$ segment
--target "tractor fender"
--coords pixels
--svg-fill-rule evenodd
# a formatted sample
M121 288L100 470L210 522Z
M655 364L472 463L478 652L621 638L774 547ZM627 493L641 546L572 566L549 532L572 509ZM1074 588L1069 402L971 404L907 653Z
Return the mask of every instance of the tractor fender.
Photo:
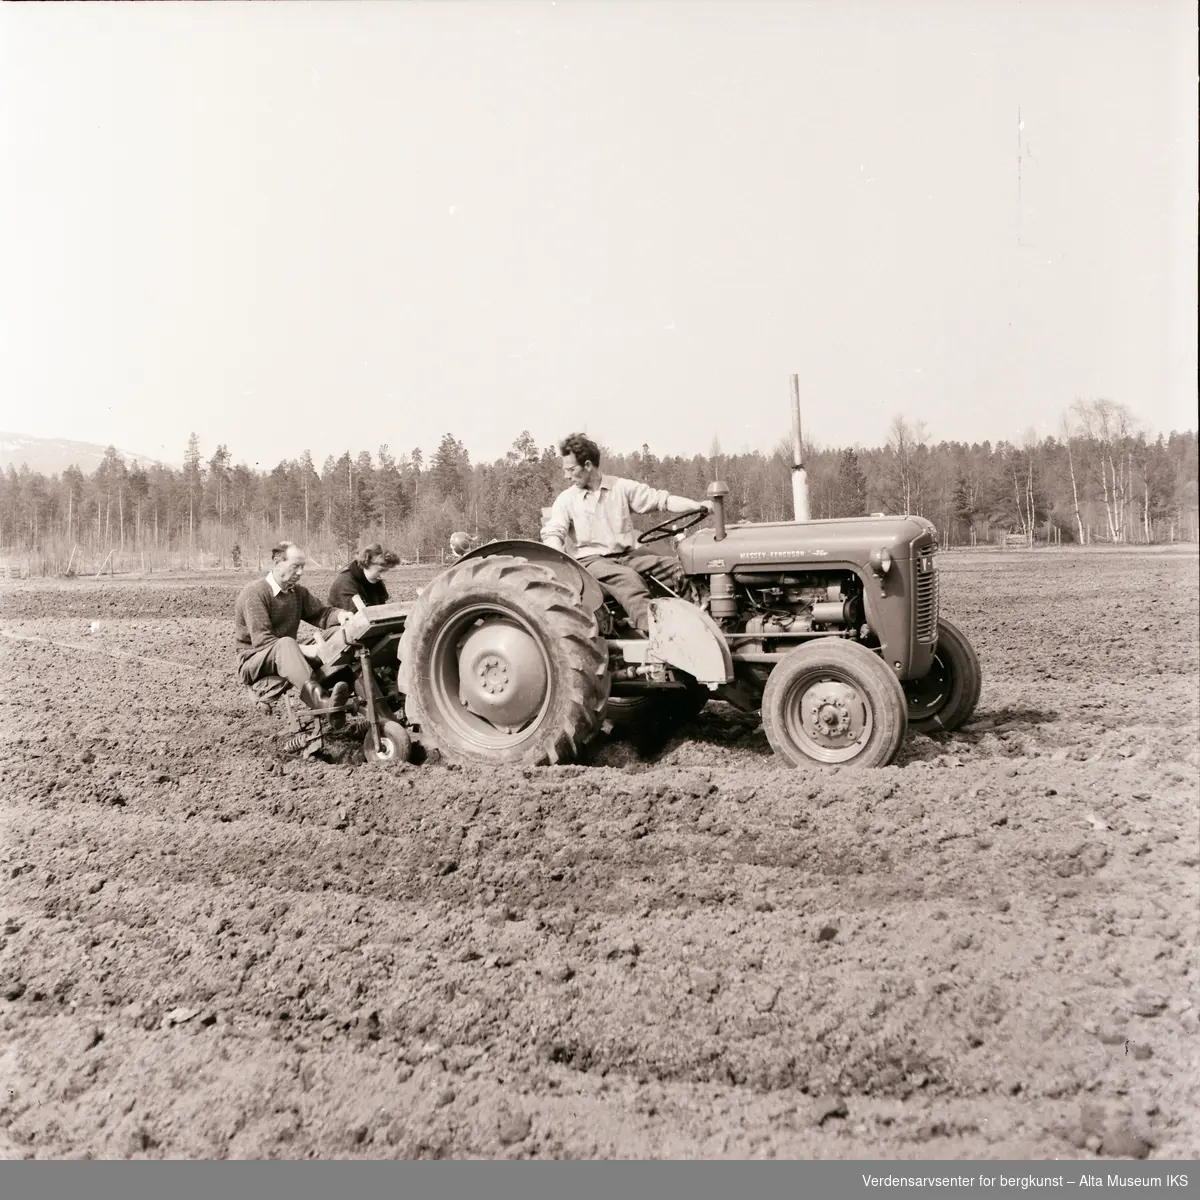
M505 556L522 559L549 567L561 581L577 593L582 607L588 612L597 612L605 606L605 596L600 584L587 570L567 554L541 542L519 539L509 539L486 543L462 556L459 561L496 556Z
M690 602L676 598L654 598L649 601L650 629L647 657L649 661L660 661L684 671L702 684L716 685L731 682L734 678L733 663L728 645L720 629L708 613Z

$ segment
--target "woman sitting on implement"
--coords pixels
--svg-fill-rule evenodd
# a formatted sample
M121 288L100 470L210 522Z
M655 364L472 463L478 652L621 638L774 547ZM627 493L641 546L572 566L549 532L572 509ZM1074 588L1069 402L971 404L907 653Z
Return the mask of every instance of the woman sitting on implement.
M400 558L393 552L382 548L380 544L376 543L362 549L345 569L336 576L331 585L328 602L332 606L355 611L358 607L353 598L359 597L365 606L383 605L388 602L389 593L382 579L383 573L398 564Z
M335 577L329 591L329 605L355 612L359 606L356 599L368 607L387 604L390 596L382 578L383 574L399 563L399 556L390 550L384 550L378 542L362 548L348 566ZM395 672L398 666L398 640L391 640L371 655L374 668Z

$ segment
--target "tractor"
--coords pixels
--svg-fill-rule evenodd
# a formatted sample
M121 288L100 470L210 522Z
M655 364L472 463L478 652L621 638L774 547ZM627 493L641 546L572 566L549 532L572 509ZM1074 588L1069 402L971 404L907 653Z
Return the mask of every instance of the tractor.
M971 718L982 684L978 659L966 636L939 612L936 528L921 516L898 516L726 524L724 483L709 485L713 526L689 533L710 514L699 508L640 534L643 546L673 537L689 583L687 598L653 579L649 635L636 630L604 587L569 555L535 541L499 540L471 550L433 579L403 612L398 690L403 695L403 720L418 741L450 763L551 765L573 762L604 729L650 721L682 723L715 698L759 715L773 753L795 768L882 767L893 760L909 728L923 732L952 731ZM369 629L372 610L360 614Z
M651 579L649 635L632 626L615 598L572 555L535 541L503 539L470 550L465 534L451 539L455 558L409 603L364 608L323 643L321 679L355 676L350 711L366 729L366 759L385 765L438 757L455 765L562 765L579 759L600 734L614 727L672 729L699 714L711 698L759 715L771 750L791 767L882 767L892 762L908 730L930 733L956 731L972 717L981 692L980 662L964 632L940 613L936 529L925 517L896 514L810 521L800 426L799 379L792 375L794 521L726 523L724 482L709 484L713 527L697 530L708 509L681 514L638 535L639 545L673 539L686 582L684 595L665 580ZM382 690L371 662L375 648L399 638L399 670L390 695Z

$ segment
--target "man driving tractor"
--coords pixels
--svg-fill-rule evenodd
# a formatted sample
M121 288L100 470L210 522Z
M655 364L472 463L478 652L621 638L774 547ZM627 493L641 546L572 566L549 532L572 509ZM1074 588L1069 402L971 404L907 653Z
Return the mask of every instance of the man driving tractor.
M693 501L635 481L601 473L599 446L584 434L574 432L560 443L564 475L570 485L556 497L540 536L543 543L565 552L568 533L572 533L576 544L570 553L611 593L641 632L649 634L649 588L644 576L651 575L677 592L685 591L687 581L678 558L640 549L631 518L632 513L666 512L680 513L713 508L710 501Z

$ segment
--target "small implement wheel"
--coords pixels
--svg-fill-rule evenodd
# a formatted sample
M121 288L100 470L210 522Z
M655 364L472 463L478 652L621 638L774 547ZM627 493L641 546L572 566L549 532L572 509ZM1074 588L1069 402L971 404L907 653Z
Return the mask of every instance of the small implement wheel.
M579 606L576 593L547 566L513 556L500 555L465 560L441 573L422 592L407 621L400 648L400 690L405 694L407 719L419 728L421 741L438 747L447 763L485 765L504 763L543 765L570 762L599 731L609 692L608 651L593 614Z
M949 620L941 618L938 625L938 637L934 660L928 673L923 678L907 681L903 684L907 700L908 725L920 733L952 732L965 724L974 713L981 691L981 668L977 655L965 635Z
M772 670L764 690L761 708L763 727L772 750L792 766L853 767L875 768L887 765L898 750L906 731L906 699L898 679L877 654L852 642L823 639L791 650Z
M368 731L363 743L363 753L366 763L381 766L396 766L410 761L412 742L407 730L397 722L385 721L380 725L379 734L380 746L378 752L375 748L372 732Z

